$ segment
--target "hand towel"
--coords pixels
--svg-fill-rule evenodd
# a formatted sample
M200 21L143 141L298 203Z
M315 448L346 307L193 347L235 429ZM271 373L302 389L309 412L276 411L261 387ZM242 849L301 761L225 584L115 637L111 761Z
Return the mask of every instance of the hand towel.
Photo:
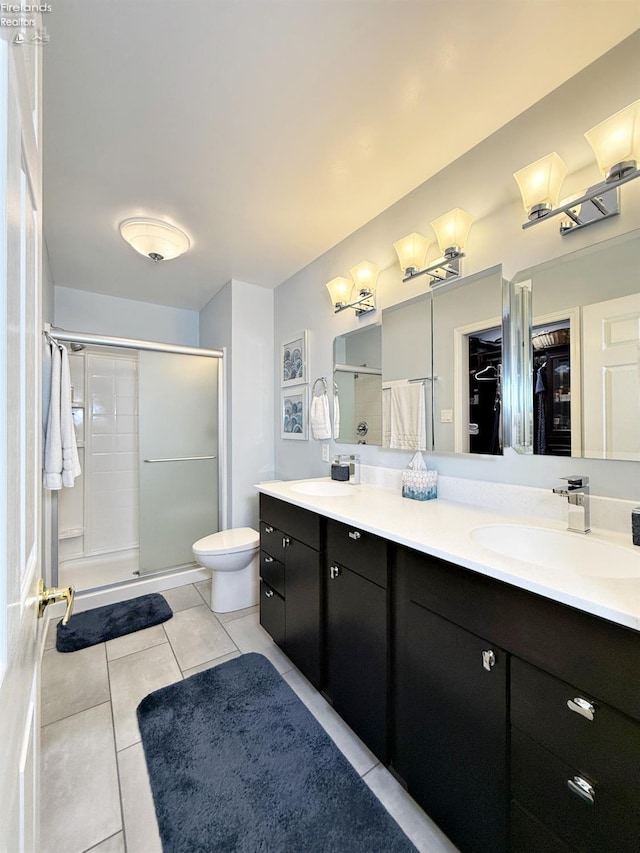
M408 450L426 450L426 423L424 383L411 383L404 385L395 385L390 388L389 413L390 429L390 448Z
M328 394L324 393L317 396L313 395L310 410L310 421L312 437L317 440L326 440L331 438L331 425L329 409Z

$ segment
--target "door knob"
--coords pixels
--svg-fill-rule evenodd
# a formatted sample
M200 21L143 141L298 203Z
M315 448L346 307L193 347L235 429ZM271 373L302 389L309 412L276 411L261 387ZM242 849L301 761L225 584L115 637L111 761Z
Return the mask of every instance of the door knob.
M72 585L66 588L46 588L43 579L40 579L38 583L38 618L42 618L45 609L50 603L64 599L67 603L66 610L62 621L62 625L66 626L72 613L75 595L75 589Z

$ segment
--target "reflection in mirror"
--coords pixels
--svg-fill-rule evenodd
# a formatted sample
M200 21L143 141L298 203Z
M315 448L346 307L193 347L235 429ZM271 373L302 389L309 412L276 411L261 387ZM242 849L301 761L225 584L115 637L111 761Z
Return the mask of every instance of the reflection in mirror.
M338 412L338 417L334 419L334 440L341 443L382 445L382 378L381 359L382 341L381 328L378 323L334 338L334 405Z
M420 449L451 453L455 452L493 454L502 453L502 390L503 386L502 329L502 282L501 267L497 266L477 274L432 287L427 293L383 311L383 445L393 448ZM411 441L417 435L417 444L409 446L396 433L393 407L390 428L386 400L396 394L410 397L406 407L414 416L406 430ZM423 434L421 425L423 410L425 425Z
M433 438L434 451L488 454L496 455L503 453L503 383L502 276L500 265L433 289Z
M382 354L383 445L393 449L426 450L432 448L431 398L432 358L431 346L432 334L432 295L430 291L420 296L384 310L382 326L383 341Z
M533 423L532 438L519 450L544 455L567 455L606 459L640 460L640 288L638 280L640 265L640 230L624 235L519 273L515 282L530 281L532 294L530 316L532 345L533 393L518 414L519 421Z

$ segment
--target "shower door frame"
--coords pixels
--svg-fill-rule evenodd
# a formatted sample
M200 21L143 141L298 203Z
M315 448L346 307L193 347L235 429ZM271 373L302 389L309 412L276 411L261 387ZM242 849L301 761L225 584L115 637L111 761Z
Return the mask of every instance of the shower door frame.
M56 342L71 343L198 356L218 359L218 520L218 527L221 531L226 528L227 511L227 447L226 424L226 400L225 363L226 349L212 349L150 341L139 339L106 336L90 333L69 331L44 323L43 333ZM51 541L52 553L50 585L58 586L58 492L52 491Z

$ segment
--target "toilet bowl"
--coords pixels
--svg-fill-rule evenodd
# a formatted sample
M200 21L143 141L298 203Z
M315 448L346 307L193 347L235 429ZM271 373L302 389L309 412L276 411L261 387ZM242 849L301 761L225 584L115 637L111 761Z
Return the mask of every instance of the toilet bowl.
M258 563L259 533L250 527L228 529L209 535L200 539L193 544L192 548L195 559L201 565L212 570L212 590L210 607L212 611L224 613L257 605L259 601L259 567Z

